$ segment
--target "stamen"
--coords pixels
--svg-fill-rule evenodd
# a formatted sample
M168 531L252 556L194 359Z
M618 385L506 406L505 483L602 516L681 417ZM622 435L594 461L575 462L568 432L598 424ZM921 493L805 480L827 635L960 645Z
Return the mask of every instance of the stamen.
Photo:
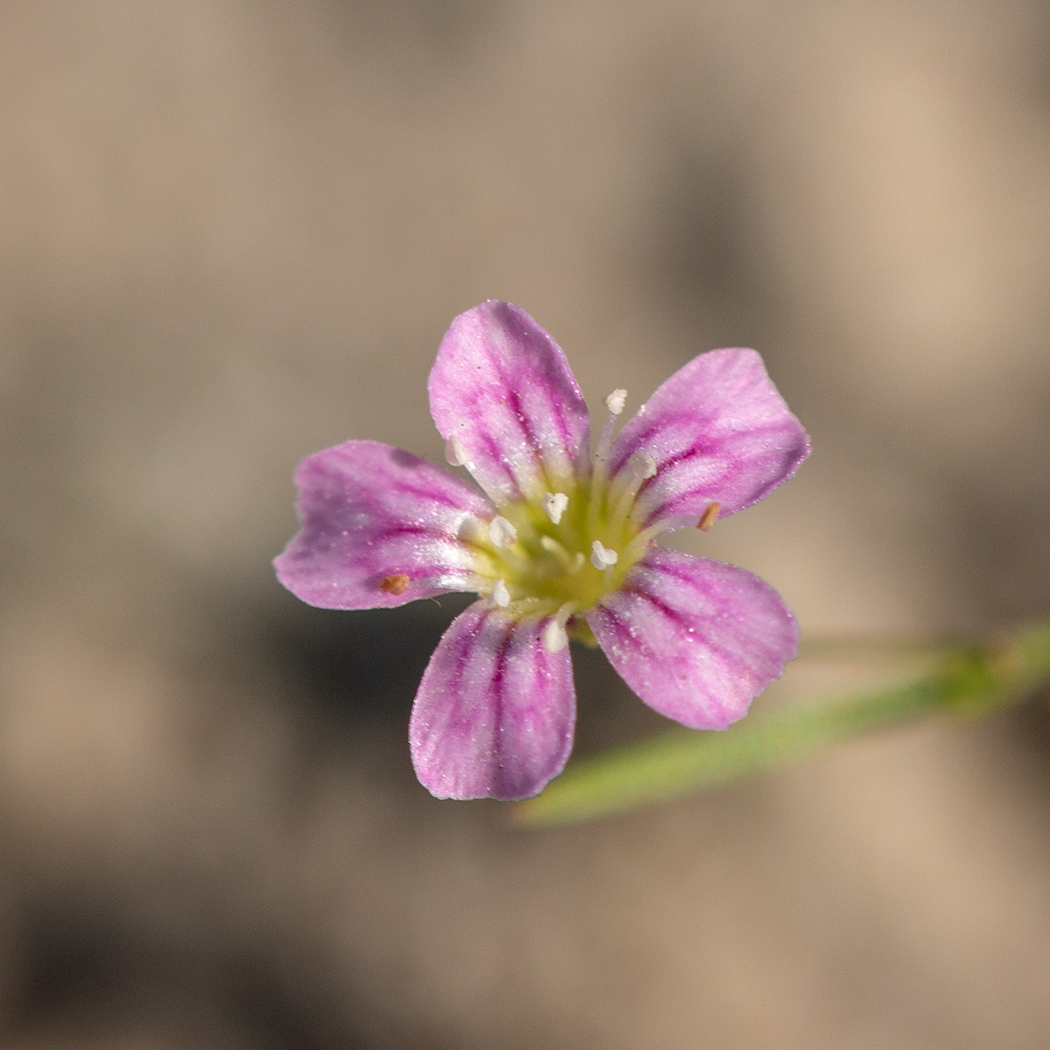
M500 578L495 580L490 596L493 602L498 606L503 608L507 607L510 602L511 598L509 591L506 586L504 579Z
M551 619L544 627L542 633L542 642L545 650L550 653L556 653L564 649L568 646L569 641L565 627L555 619Z
M626 389L621 388L617 388L608 395L604 400L605 405L610 413L615 416L619 416L624 409L627 395Z
M464 466L471 470L471 458L470 454L456 434L452 434L447 440L444 453L446 461L452 466ZM474 479L490 499L498 506L503 496L499 489L486 480L483 475Z
M711 529L717 520L721 505L719 502L712 502L707 506L699 520L697 527L699 530L705 532Z
M397 573L386 576L379 581L379 589L384 592L397 596L401 595L407 590L410 580L406 574L401 573Z
M591 494L588 507L588 530L593 533L596 529L608 478L608 462L611 451L617 417L622 413L628 391L619 387L605 398L605 404L610 414L604 425L592 460L593 468L591 483Z
M446 460L450 465L457 466L462 466L466 464L469 458L466 450L459 438L454 434L448 438L445 448L445 456Z
M554 653L561 651L568 646L568 638L566 628L567 621L580 607L580 602L571 601L563 604L554 617L552 617L544 627L541 634L542 643L547 652Z
M610 413L601 433L597 449L594 458L604 464L608 459L611 449L613 434L617 417L621 414L624 408L627 395L626 389L616 389L605 398L604 402Z
M644 481L656 475L658 468L657 460L649 453L640 449L632 454L614 480L613 491L617 494L610 518L611 527L616 531L620 530L630 513L635 499Z
M543 497L542 504L548 516L553 524L558 525L568 505L568 496L563 493L548 493Z
M592 552L590 558L591 563L597 570L605 570L618 562L619 555L616 551L606 548L599 540L595 540L592 545Z
M489 524L489 540L495 548L507 548L513 545L517 538L517 531L511 522L502 516L495 516Z
M624 550L625 558L632 564L641 557L654 539L659 535L672 530L674 526L663 520L640 531L630 542Z
M486 523L472 516L468 516L463 519L458 528L456 535L458 539L466 543L475 544L484 542L487 532Z
M644 451L638 451L633 453L628 462L628 469L641 480L653 477L657 472L657 462L652 455Z

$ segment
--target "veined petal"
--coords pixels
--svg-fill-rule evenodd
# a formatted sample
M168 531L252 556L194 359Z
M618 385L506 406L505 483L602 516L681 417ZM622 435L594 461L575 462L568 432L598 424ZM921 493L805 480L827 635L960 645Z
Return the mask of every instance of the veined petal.
M657 472L640 487L634 518L639 527L666 521L671 528L697 523L707 506L716 502L721 505L720 516L730 515L761 499L795 472L809 453L808 436L771 381L759 355L750 349L721 349L699 355L664 382L633 419L625 425L612 448L610 473L613 477L637 453L643 452L655 460Z
M536 795L564 766L572 747L575 719L575 699L569 648L551 654L543 645L542 634L551 616L519 618L479 601L460 614L445 633L425 672L412 711L409 733L412 758L419 781L438 798L483 798L518 799Z
M304 458L294 477L299 488L297 508L303 527L274 562L280 582L306 603L324 608L353 609L397 606L413 600L451 591L476 589L476 550L461 537L480 519L491 517L491 508L481 494L452 475L405 451L374 441L350 441Z
M482 487L498 502L541 498L547 491L560 491L575 478L580 457L589 456L589 427L586 405L562 349L526 312L509 303L491 300L456 317L445 336L429 379L430 409L438 430L447 441L455 437L464 453L465 464Z
M621 588L605 597L587 615L587 621L613 666L637 695L653 709L693 729L723 729L745 714L752 699L782 673L785 663L797 654L798 625L774 589L754 575L736 567L652 546L626 577Z

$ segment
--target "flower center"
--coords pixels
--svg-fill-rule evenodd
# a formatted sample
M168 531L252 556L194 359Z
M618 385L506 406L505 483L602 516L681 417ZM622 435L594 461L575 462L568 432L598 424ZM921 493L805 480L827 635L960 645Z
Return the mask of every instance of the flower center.
M500 580L511 601L531 600L529 612L539 602L554 609L570 601L583 612L620 584L635 559L621 556L636 533L624 520L614 522L607 491L597 494L602 504L595 515L592 509L595 494L589 492L585 482L570 496L565 493L547 493L542 499L504 507L488 526L488 535L479 545L485 554L486 569L483 574L496 584ZM565 504L555 519L550 513L551 496L563 496Z
M548 492L521 502L503 505L475 541L480 553L479 575L490 585L485 593L494 604L528 615L538 613L554 615L547 647L556 649L563 645L565 632L584 641L594 641L581 615L619 587L652 538L633 519L632 513L640 487L656 473L656 462L650 454L637 451L612 480L607 471L615 419L621 413L626 392L616 391L605 400L611 413L591 460L589 473L558 480Z

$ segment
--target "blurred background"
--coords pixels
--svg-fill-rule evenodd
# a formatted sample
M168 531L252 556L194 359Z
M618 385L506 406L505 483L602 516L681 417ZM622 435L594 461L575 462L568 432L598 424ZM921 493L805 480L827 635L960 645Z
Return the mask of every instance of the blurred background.
M748 567L779 587L809 636L980 630L1050 611L1050 8L1040 0L660 0L557 3L552 0L4 0L0 19L0 1045L15 1048L126 1048L722 1050L1042 1050L1050 1036L1050 725L1043 701L978 725L926 724L857 743L795 770L615 820L542 832L513 827L500 804L436 802L414 781L405 737L418 676L459 599L359 615L309 610L276 585L269 562L296 530L291 474L302 455L350 438L377 438L441 461L424 384L451 317L491 296L526 307L564 347L593 406L615 385L630 391L629 411L696 352L724 345L754 346L813 439L814 455L790 485L686 547ZM660 727L595 653L577 653L581 753ZM801 661L762 704L810 696Z

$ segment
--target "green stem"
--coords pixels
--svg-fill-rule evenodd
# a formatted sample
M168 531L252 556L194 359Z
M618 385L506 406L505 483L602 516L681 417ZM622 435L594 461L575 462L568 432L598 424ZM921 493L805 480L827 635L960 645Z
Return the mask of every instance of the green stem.
M541 795L515 806L515 818L530 825L549 825L573 822L624 811L770 770L803 759L830 746L874 730L908 723L940 712L973 718L1019 701L1050 678L1050 619L1039 621L989 642L953 646L945 651L934 670L906 684L830 704L786 709L744 719L722 734L673 730L619 750L577 761Z

